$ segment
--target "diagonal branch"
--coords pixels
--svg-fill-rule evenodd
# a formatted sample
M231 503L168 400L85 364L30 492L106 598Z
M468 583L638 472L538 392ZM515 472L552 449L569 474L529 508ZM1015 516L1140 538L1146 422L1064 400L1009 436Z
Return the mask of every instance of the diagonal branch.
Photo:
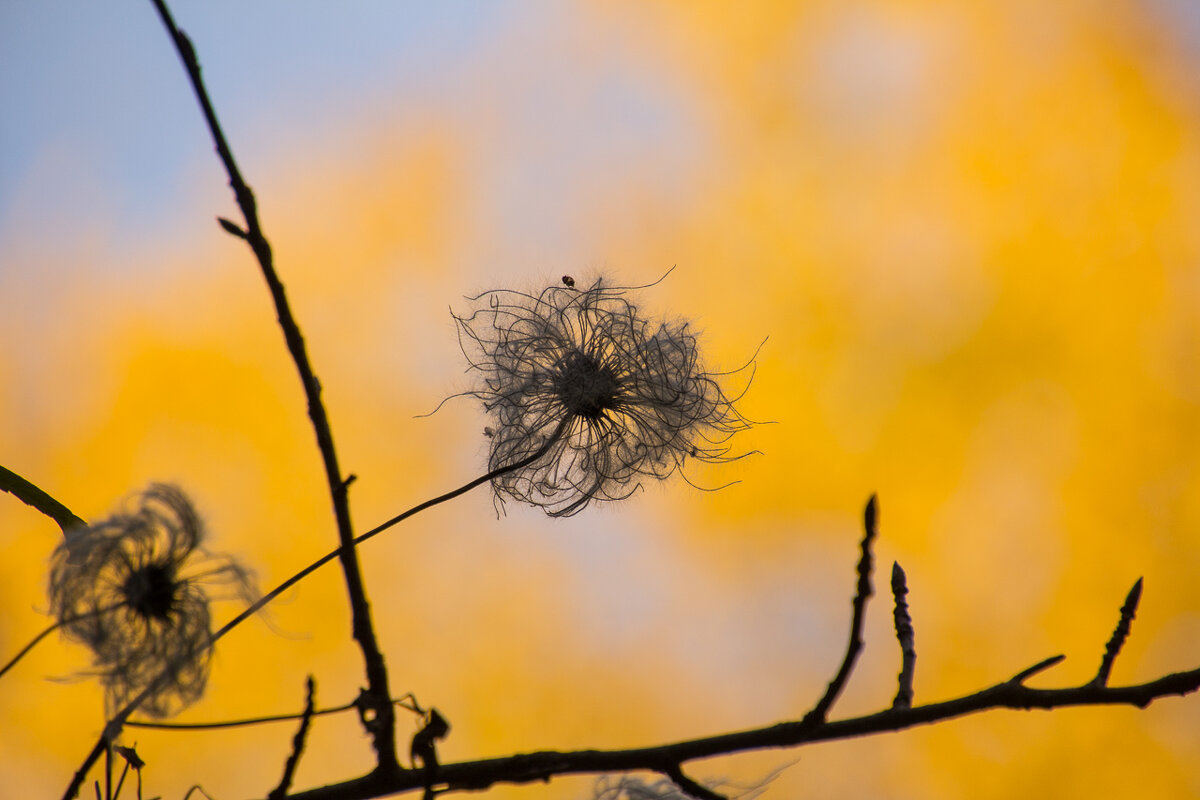
M871 495L864 512L864 537L861 543L861 557L857 567L858 580L856 594L853 601L853 610L850 635L847 650L840 668L824 695L803 719L806 724L816 724L824 722L830 709L847 682L859 654L864 646L862 635L866 604L873 591L870 578L873 564L871 545L878 532L877 523L878 511L876 495Z
M245 220L244 238L254 253L270 291L285 340L302 382L332 501L341 548L339 553L352 611L352 629L363 655L368 684L367 693L373 712L369 726L379 770L390 773L399 769L395 753L394 711L391 705L386 666L375 636L356 551L352 546L353 534L345 482L340 469L328 416L320 397L321 387L310 362L303 337L289 305L283 285L274 268L272 251L260 225L254 195L240 173L202 81L199 63L189 38L176 26L164 0L152 0L181 58L214 141L218 155L228 174L230 183Z
M1105 651L1101 664L1093 681L1094 685L1103 686L1107 684L1113 664L1130 632L1132 622L1135 616L1142 592L1143 581L1140 577L1130 590L1120 611L1120 618L1112 636L1106 645Z
M267 800L282 800L286 797L293 780L295 772L304 749L312 719L315 714L314 706L315 684L314 678L309 674L306 683L306 702L300 725L293 739L292 751L285 764L284 774L276 788L269 793Z
M12 471L0 465L0 490L12 494L20 500L55 521L65 534L73 527L82 527L87 524L74 514L64 505L39 487Z
M701 784L684 774L680 766L676 764L666 768L665 773L683 793L695 800L729 800L725 796Z

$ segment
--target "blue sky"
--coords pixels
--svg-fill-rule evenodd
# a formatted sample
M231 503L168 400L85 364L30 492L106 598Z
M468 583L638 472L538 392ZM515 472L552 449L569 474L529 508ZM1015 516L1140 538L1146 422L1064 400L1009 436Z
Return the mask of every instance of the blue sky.
M181 174L202 153L212 178L220 180L219 168L180 64L150 3L6 2L0 12L0 212L0 231L17 221L45 225L44 231L99 211L85 206L103 200L102 213L114 220L135 220L139 226L153 223L167 200L179 199ZM514 10L503 5L384 3L179 2L172 11L198 47L207 83L238 153L247 146L247 137L286 132L307 138L373 98L394 97L398 103L425 90L432 74L445 74L447 65L469 63L485 35L510 22Z
M283 155L312 159L359 144L371 131L452 119L457 127L488 132L467 168L479 193L480 212L500 230L522 230L533 219L542 244L576 254L568 197L590 177L614 175L651 155L650 185L685 194L684 175L705 148L682 93L639 65L638 58L580 24L581 7L544 3L225 3L176 2L171 10L198 50L209 91L246 177L270 205L260 176ZM30 252L12 250L13 239L32 237L49 245L94 226L120 252L150 231L167 236L192 220L197 206L215 214L233 215L226 182L182 69L150 2L83 4L51 0L39 3L5 3L0 11L0 250L0 271L30 265ZM586 30L593 47L576 47L580 30ZM585 249L583 260L606 255Z

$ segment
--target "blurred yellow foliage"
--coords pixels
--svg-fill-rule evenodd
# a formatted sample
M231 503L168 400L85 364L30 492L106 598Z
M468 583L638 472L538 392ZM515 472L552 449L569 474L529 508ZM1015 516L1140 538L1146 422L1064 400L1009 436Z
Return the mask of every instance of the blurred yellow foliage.
M743 411L765 421L740 442L765 454L693 475L700 484L742 483L711 495L677 484L558 523L519 508L497 521L485 491L431 512L364 546L362 559L394 686L438 707L453 724L443 761L537 749L642 745L798 717L821 693L844 647L860 508L872 490L882 499L881 566L896 558L907 568L918 647L917 703L977 690L1058 651L1069 657L1036 685L1079 683L1093 674L1127 588L1145 575L1143 607L1112 680L1127 684L1200 664L1200 226L1200 111L1195 92L1199 56L1140 3L902 2L593 4L546 34L619 51L655 82L670 85L697 125L686 193L657 194L630 173L623 184L579 166L572 215L578 243L602 241L604 262L648 279L680 266L646 301L698 321L712 368L737 367L768 334ZM3 276L5 357L0 363L3 463L44 486L84 518L99 518L152 479L180 482L204 508L216 550L238 553L268 587L334 546L333 524L298 386L249 255L209 222L220 209L193 208L196 242L151 238L135 291L125 265L94 263L28 265L26 277ZM520 207L522 192L478 184L470 165L505 158L505 141L452 115L355 128L321 160L280 158L265 175L245 163L326 394L361 530L483 469L483 417L465 402L414 420L466 384L446 307L491 281L518 287L592 265L496 262L502 236L536 241L542 220L479 210ZM1131 709L990 714L896 736L694 766L750 780L797 756L768 797L1200 797L1195 745L1200 702L1191 698ZM185 716L202 721L300 709L305 674L317 676L319 705L349 702L363 681L338 573L329 567L222 643L207 698ZM102 726L100 692L86 681L46 683L86 667L83 653L51 641L0 683L0 718L24 734L0 736L0 763L27 797L59 792ZM287 725L229 733L134 732L152 793L178 798L197 780L215 797L264 793L278 778L293 730ZM6 557L0 565L1 649L11 652L43 626L43 569L57 530L12 500L0 504ZM867 653L838 713L876 711L892 698L898 661L885 591L872 610ZM319 722L300 770L300 786L350 777L369 767L369 747L353 719ZM489 797L585 797L590 782L574 779ZM495 44L514 63L524 58L519 39Z

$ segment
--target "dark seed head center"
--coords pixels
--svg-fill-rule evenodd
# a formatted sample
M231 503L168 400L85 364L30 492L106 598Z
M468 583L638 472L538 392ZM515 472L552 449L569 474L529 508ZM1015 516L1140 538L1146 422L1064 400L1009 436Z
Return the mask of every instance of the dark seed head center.
M612 369L590 355L580 352L574 352L563 362L555 379L555 392L570 414L590 419L599 419L606 411L616 408L621 389L620 383Z
M135 569L127 578L123 587L123 594L130 609L142 617L150 619L167 620L175 606L177 582L175 581L174 570L169 564L149 564Z

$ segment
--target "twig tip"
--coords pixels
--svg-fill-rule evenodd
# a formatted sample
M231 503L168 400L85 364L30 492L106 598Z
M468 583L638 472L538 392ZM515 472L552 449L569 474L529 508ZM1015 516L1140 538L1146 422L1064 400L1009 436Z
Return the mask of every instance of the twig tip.
M1105 647L1105 651L1098 672L1091 682L1093 686L1106 686L1114 663L1130 633L1132 624L1138 608L1143 586L1143 578L1139 577L1130 589L1120 610L1120 615L1118 623Z
M228 219L223 217L217 217L218 222L225 231L231 235L244 240L248 238L247 232L235 223Z
M1010 679L1010 683L1016 684L1020 684L1029 678L1054 666L1065 660L1066 656L1061 654L1047 658L1022 671Z

